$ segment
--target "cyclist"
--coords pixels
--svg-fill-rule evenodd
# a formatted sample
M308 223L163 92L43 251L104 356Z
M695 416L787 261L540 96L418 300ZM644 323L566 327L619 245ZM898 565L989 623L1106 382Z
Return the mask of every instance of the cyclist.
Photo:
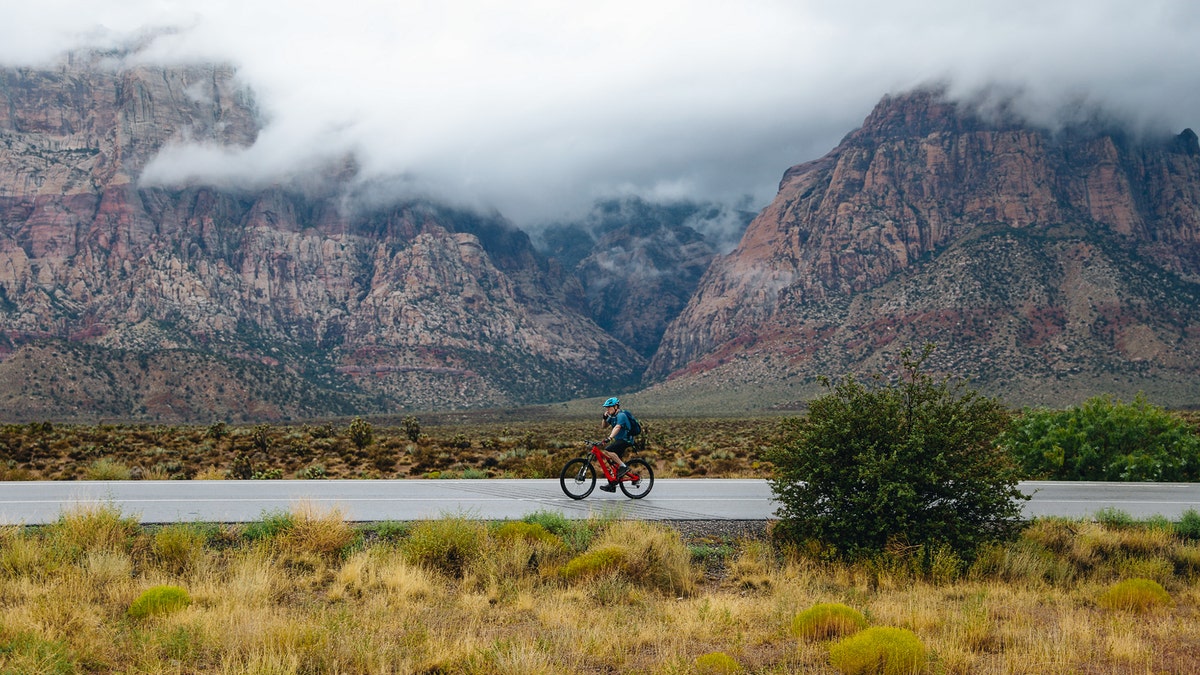
M629 468L622 459L621 454L626 449L634 445L632 436L630 432L631 425L628 414L620 409L620 400L615 397L611 397L603 402L605 425L611 428L607 438L607 446L602 450L607 459L619 467L616 476L618 481L628 472ZM599 486L601 490L608 492L616 492L616 482L609 481L607 485Z

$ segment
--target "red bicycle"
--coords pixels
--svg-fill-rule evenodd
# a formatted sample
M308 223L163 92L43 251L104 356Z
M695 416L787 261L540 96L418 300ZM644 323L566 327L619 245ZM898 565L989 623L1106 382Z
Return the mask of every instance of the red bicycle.
M610 481L616 481L622 492L629 498L638 499L645 497L653 487L654 479L652 467L648 462L640 458L629 459L626 463L630 470L617 481L617 467L604 456L601 443L594 441L587 441L587 447L581 456L568 461L560 473L560 482L563 492L569 497L576 500L584 499L595 489L597 481L596 464L599 466L605 478Z

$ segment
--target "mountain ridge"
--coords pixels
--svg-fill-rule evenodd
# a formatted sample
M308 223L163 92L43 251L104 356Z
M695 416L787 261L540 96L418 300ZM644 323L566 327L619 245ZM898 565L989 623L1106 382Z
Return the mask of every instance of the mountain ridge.
M713 262L688 306L672 324L650 366L651 378L667 382L651 388L649 399L698 391L707 379L735 401L734 390L772 389L777 397L799 387L802 396L817 392L819 377L885 371L900 348L939 343L933 365L1018 404L1074 402L1097 392L1130 395L1141 389L1171 397L1172 405L1200 402L1200 314L1191 300L1200 296L1200 167L1191 130L1162 141L1142 144L1089 129L1055 132L984 119L933 89L883 99L864 123L825 157L786 170L776 199L752 222L737 249ZM968 255L954 269L937 265L957 244L990 228L1008 238L1011 258L978 267ZM1158 276L1173 285L1175 295L1165 295L1139 281ZM987 276L1011 268L1022 292ZM1061 337L1051 350L1038 334L1046 329ZM926 289L923 294L895 286L905 279ZM980 365L985 357L992 364L1022 364L992 371ZM1169 315L1159 317L1151 308L1168 300ZM995 325L982 333L969 317ZM1129 368L1139 362L1154 366L1154 373ZM762 358L768 366L750 367L744 361ZM1048 235L1034 246L1027 233Z
M205 138L228 145L245 145L258 133L253 107L235 88L232 71L221 67L100 69L84 62L54 71L3 71L0 93L8 103L0 120L0 267L0 356L0 415L10 419L94 409L118 417L171 421L252 417L286 419L339 413L502 405L567 398L635 382L644 359L591 322L579 283L534 248L529 236L500 217L414 201L345 209L348 166L330 167L328 181L261 188L139 185L135 177L161 147L186 138ZM129 359L171 370L171 354L190 371L141 377L105 368L103 353L117 366ZM189 378L214 385L168 406L158 405L157 381L184 384ZM21 367L29 354L43 355L82 384L60 387L61 372L37 378ZM631 362L638 373L605 369L605 362ZM97 404L101 391L120 405ZM271 373L250 376L246 363Z
M165 146L195 139L226 148L248 148L262 127L253 99L228 66L109 67L103 59L72 57L55 69L0 70L0 288L0 417L11 420L249 421L550 404L617 393L646 410L701 412L794 409L820 390L821 377L887 371L901 348L937 344L930 366L1016 404L1071 404L1096 393L1151 393L1170 405L1200 405L1200 147L1192 130L1158 140L1136 139L1109 125L1038 129L995 107L985 111L933 89L886 96L828 155L784 170L776 199L753 217L701 203L653 204L635 199L601 201L585 218L544 228L536 240L501 216L412 199L364 199L353 157L270 186L139 183L143 171ZM705 225L742 236L731 251Z

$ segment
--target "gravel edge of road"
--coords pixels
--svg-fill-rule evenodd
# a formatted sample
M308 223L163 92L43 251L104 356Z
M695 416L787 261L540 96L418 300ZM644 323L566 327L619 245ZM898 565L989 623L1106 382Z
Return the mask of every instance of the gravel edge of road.
M654 521L678 531L685 541L698 540L710 538L721 539L762 539L767 537L771 520L713 520L670 520Z

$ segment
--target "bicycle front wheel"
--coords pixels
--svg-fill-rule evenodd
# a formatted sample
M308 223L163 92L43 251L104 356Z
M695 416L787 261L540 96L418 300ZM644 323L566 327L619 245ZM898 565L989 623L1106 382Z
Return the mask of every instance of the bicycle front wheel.
M583 458L576 458L569 461L563 468L560 474L560 484L564 493L572 499L579 500L588 496L596 486L597 479L595 467L587 460Z
M628 473L624 476L619 484L621 490L628 497L634 499L640 499L646 496L653 487L654 479L652 467L648 462L642 459L633 459L627 462L629 469Z

